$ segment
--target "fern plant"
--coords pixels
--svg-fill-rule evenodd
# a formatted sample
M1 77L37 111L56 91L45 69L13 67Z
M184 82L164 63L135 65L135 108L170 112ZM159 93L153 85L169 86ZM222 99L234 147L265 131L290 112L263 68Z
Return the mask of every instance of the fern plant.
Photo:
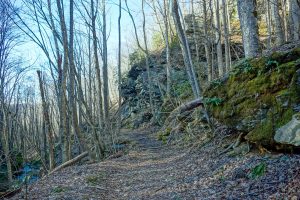
M210 104L216 106L218 106L222 104L223 103L223 99L216 97L212 97L214 98L205 98L204 100L205 104Z
M255 179L262 176L266 173L266 167L267 167L265 162L262 162L260 163L253 168L251 170L250 174L248 176L249 178L254 179Z

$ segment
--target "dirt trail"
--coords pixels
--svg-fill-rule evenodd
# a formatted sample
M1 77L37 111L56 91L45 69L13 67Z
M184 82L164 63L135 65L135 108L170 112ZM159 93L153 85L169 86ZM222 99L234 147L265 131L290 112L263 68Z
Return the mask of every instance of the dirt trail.
M124 133L127 137L136 142L136 146L125 155L118 158L111 159L95 164L77 166L73 166L62 170L30 186L28 194L29 199L74 199L106 199L110 200L121 199L159 199L163 200L172 199L255 199L276 199L285 197L290 198L300 197L300 170L299 165L300 161L300 157L280 154L264 156L260 156L256 154L250 153L244 156L239 156L233 157L223 156L215 159L215 155L223 149L218 146L224 142L222 137L217 137L210 143L200 148L194 148L193 152L173 146L162 145L155 137L155 134L148 131L135 131ZM251 179L247 176L253 167L263 162L266 166L266 171L264 175L255 179ZM15 199L24 199L24 192L13 198Z

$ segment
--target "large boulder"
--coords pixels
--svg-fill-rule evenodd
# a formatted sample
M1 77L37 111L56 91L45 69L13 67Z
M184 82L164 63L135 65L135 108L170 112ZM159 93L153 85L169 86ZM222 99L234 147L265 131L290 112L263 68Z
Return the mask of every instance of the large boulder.
M300 146L300 114L298 113L299 114L294 115L291 121L288 122L288 123L277 130L274 138L276 142L283 144L293 145L296 146Z
M246 138L248 141L262 145L266 147L273 147L276 143L274 137L276 130L290 121L299 108L300 90L300 49L297 48L285 53L274 53L268 57L264 57L248 60L244 60L236 65L230 73L229 78L224 81L214 81L206 91L205 96L209 98L209 103L208 107L211 114L221 122L234 129L247 133Z

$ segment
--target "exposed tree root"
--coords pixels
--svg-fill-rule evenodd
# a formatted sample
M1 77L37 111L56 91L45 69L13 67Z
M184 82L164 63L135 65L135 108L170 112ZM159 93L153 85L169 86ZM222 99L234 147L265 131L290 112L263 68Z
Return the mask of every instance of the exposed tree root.
M231 144L224 150L215 157L217 157L228 152L232 149L233 149L237 148L240 144L245 134L246 133L240 133L238 137L235 142Z

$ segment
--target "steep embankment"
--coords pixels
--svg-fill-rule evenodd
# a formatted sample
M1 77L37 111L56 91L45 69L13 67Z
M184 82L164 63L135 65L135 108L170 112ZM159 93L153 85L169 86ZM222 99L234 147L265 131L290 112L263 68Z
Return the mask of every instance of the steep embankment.
M156 134L150 131L140 130L122 133L129 139L135 141L136 145L124 155L120 154L115 158L111 158L98 164L82 165L69 167L44 178L29 187L27 196L31 199L76 199L80 200L93 199L204 199L275 199L292 198L297 199L300 195L299 191L300 171L299 163L300 157L296 155L270 154L263 156L253 153L236 156L222 156L216 157L223 149L223 145L228 145L231 141L229 133L224 129L211 141L183 148L176 146L164 146L156 140ZM25 189L12 199L25 199Z

